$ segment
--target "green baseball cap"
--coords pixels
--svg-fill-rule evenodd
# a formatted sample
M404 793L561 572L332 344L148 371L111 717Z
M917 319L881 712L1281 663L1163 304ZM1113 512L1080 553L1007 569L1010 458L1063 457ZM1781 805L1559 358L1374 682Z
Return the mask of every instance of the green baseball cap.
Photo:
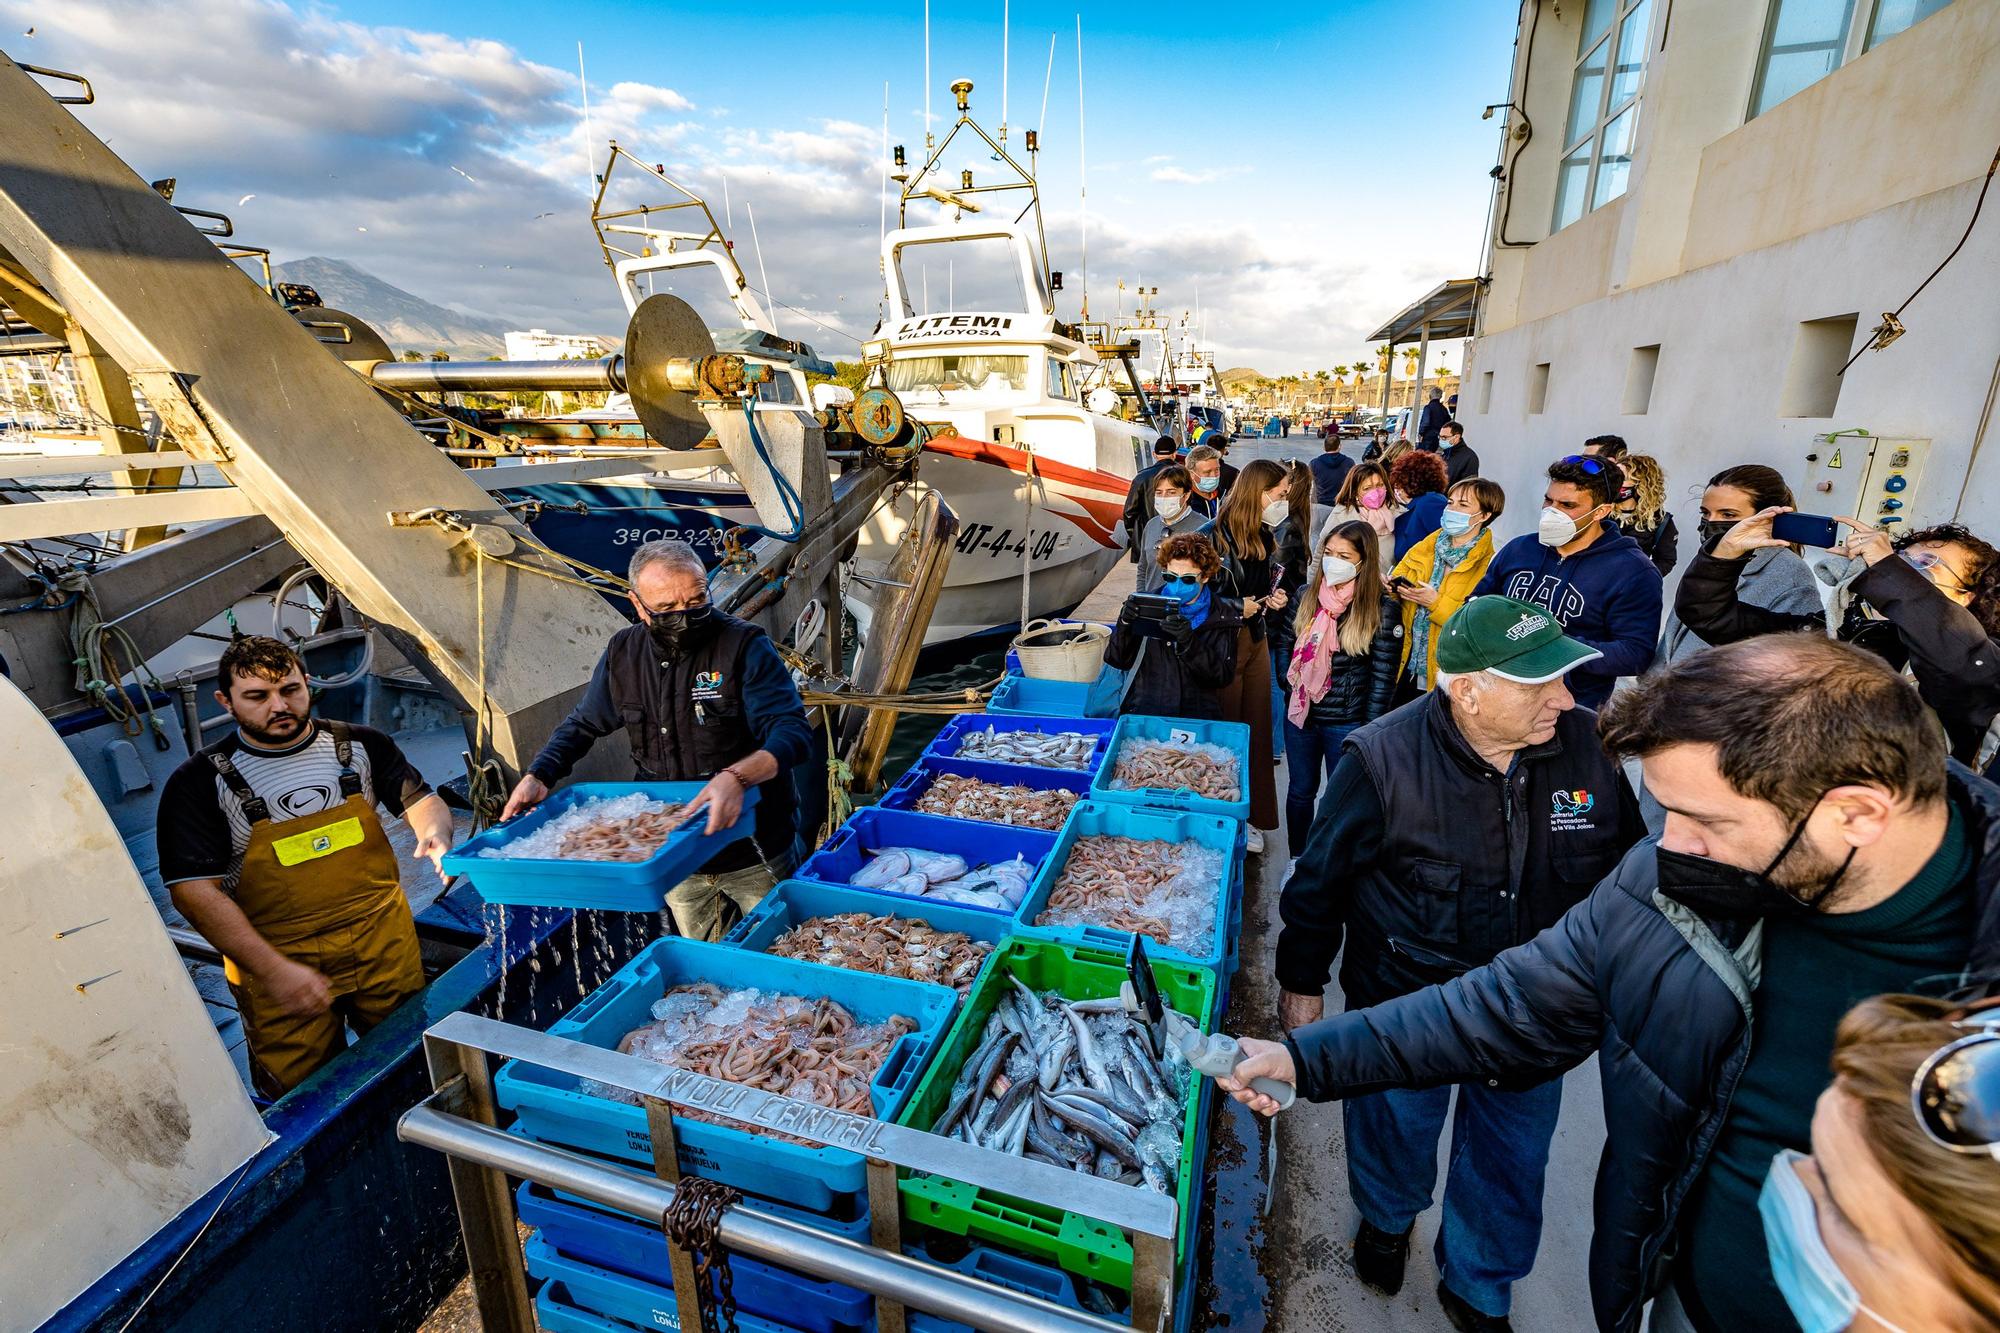
M1601 657L1602 653L1566 636L1554 616L1541 608L1507 596L1489 595L1472 599L1453 615L1442 630L1435 654L1439 671L1461 675L1483 671L1520 683L1539 684L1557 679L1575 667Z

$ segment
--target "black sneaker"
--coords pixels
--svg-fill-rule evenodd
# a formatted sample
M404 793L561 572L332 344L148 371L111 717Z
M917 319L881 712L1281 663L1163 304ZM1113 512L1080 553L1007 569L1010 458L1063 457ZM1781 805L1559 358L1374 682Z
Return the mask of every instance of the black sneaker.
M1441 1281L1436 1292L1445 1314L1453 1328L1463 1333L1512 1333L1511 1320L1506 1316L1493 1316L1478 1310L1453 1292Z
M1402 1288L1411 1232L1391 1233L1382 1230L1363 1220L1354 1240L1354 1266L1357 1277L1367 1285L1386 1295L1395 1296Z

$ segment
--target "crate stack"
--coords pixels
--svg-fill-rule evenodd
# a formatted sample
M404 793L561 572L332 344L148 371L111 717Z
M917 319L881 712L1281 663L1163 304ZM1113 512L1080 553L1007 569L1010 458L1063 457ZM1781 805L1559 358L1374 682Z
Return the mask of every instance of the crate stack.
M1220 1025L1238 959L1247 801L1217 802L1181 790L1124 790L1111 781L1120 747L1134 740L1220 745L1235 753L1247 789L1248 729L1239 725L1144 717L1091 719L1076 713L989 713L956 717L877 806L860 809L717 945L670 938L653 944L549 1031L607 1048L650 1019L651 1005L673 986L700 981L837 1000L864 1023L901 1014L918 1022L877 1073L871 1092L877 1116L923 1130L935 1123L996 1002L1018 982L1077 1001L1118 995L1131 936L1105 927L1035 924L1077 839L1099 834L1200 844L1222 855L1211 945L1195 951L1147 940L1153 973L1164 1001L1209 1031ZM1081 1309L1115 1310L1130 1301L1133 1247L1121 1231L1047 1200L1005 1197L940 1177L905 1171L899 1189L908 1252L987 1281ZM543 1328L608 1333L678 1325L667 1247L658 1227L530 1183L518 1191L519 1217L534 1231L525 1250ZM675 1117L682 1173L720 1180L742 1191L749 1207L864 1242L871 1236L864 1164L853 1152L788 1143L729 1126ZM992 949L964 991L770 953L779 936L812 920L852 912L887 915L962 933ZM577 1079L510 1062L496 1074L496 1096L517 1135L635 1166L651 1167L651 1146L644 1109L579 1087ZM732 1260L739 1326L749 1333L863 1333L875 1320L869 1294L740 1257ZM1007 910L849 884L879 849L903 847L957 856L970 867L1018 862L1031 876L1019 904ZM939 774L1074 793L1078 800L1058 828L1040 829L926 813L913 808ZM1218 1092L1196 1077L1185 1092L1178 1177L1176 1328L1184 1330L1192 1311L1196 1264L1190 1250L1203 1207L1208 1134ZM1095 738L1084 767L1058 769L961 757L967 736L986 730L1084 734ZM656 907L666 887L700 863L676 864L650 901L604 901L602 878L567 890L599 894L587 906ZM959 1326L911 1311L910 1326L925 1333L955 1333ZM523 864L464 860L464 868L518 878Z

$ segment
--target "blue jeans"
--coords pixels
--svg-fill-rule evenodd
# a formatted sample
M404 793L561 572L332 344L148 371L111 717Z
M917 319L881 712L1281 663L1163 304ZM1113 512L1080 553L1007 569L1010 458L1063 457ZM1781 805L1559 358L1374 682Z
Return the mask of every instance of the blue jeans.
M1271 657L1273 670L1271 689L1273 713L1273 738L1283 737L1286 722L1286 710L1288 701L1284 689L1288 664L1282 657L1276 646L1271 645Z
M1532 1271L1540 1238L1544 1176L1561 1105L1561 1077L1524 1091L1501 1091L1477 1084L1459 1084L1442 1217L1434 1252L1444 1284L1478 1310L1502 1317L1509 1311L1511 1284ZM1435 1185L1437 1145L1450 1102L1451 1089L1395 1090L1347 1099L1343 1107L1350 1192L1363 1219L1387 1233L1402 1234L1432 1202Z
M1287 720L1283 727L1288 783L1285 804L1286 825L1289 849L1293 856L1300 855L1308 842L1323 774L1330 775L1340 756L1342 741L1356 728L1352 726L1296 726Z

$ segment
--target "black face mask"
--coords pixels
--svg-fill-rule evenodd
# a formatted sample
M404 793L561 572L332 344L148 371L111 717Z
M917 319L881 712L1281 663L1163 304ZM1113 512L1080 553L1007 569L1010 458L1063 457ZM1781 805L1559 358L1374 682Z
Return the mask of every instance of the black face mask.
M649 631L653 642L666 660L673 660L679 657L689 639L697 639L702 631L711 621L712 608L705 604L684 610L652 613L649 623Z
M1797 824L1782 847L1762 871L1753 871L1712 859L1658 847L1656 853L1662 886L1681 891L1707 905L1732 914L1766 915L1778 910L1817 911L1842 881L1859 849L1852 846L1839 868L1825 882L1804 895L1780 887L1769 877L1801 841L1810 813Z
M1732 527L1736 520L1720 519L1722 520L1703 520L1698 523L1698 530L1701 545L1705 548L1709 547Z

